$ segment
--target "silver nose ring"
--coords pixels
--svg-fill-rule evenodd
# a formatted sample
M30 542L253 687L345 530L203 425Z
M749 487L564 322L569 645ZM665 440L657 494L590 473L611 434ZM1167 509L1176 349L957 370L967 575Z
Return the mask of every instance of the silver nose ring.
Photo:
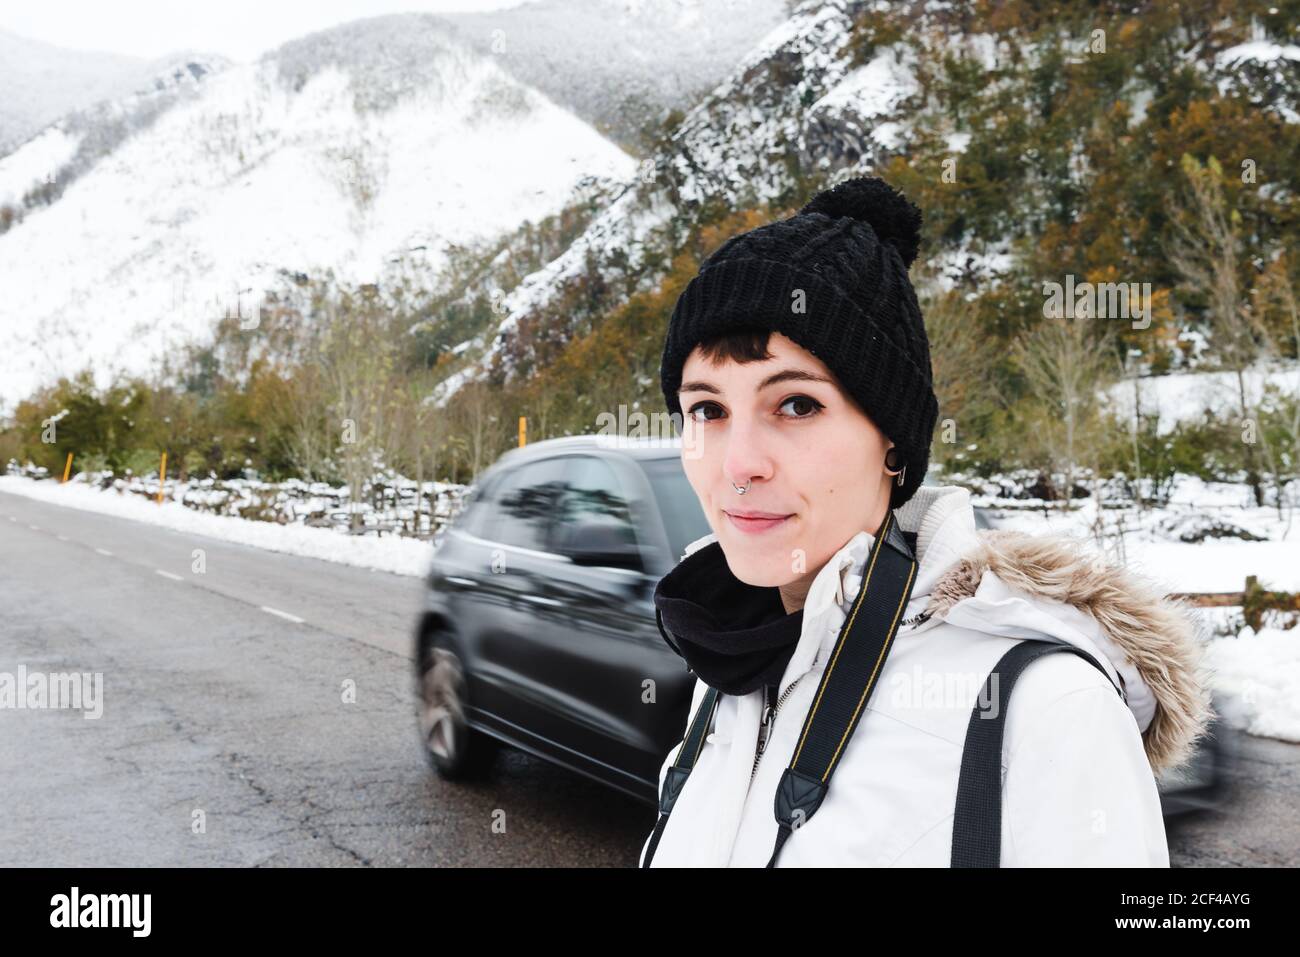
M737 487L733 481L733 486L739 494L745 494L749 490L752 479L747 482L744 488Z

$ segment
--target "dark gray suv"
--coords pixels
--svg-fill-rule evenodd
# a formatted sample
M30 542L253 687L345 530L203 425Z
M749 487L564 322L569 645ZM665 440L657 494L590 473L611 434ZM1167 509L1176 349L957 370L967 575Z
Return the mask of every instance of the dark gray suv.
M426 607L417 634L421 729L433 766L446 777L482 772L502 741L560 764L643 799L654 800L659 767L685 726L694 678L657 632L652 597L655 585L683 553L687 544L711 531L681 468L680 449L671 445L583 436L539 442L507 453L469 491L467 504L435 549Z

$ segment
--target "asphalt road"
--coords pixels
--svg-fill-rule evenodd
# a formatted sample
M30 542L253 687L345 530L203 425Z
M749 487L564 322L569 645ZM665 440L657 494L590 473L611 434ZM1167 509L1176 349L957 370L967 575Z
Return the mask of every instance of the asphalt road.
M488 781L474 785L442 782L428 769L417 732L410 641L423 590L420 580L249 548L0 493L0 672L102 672L103 717L89 720L74 710L0 710L0 866L333 866L633 866L654 820L653 808L516 751L505 751ZM1300 861L1300 746L1238 735L1236 773L1224 806L1166 822L1173 866L1293 866ZM194 549L203 549L205 569L196 573Z
M1166 831L1172 867L1295 867L1300 864L1300 745L1233 732L1229 738L1236 751L1222 801L1218 807L1166 819Z
M504 753L490 782L469 786L437 780L424 759L416 726L410 640L423 592L420 580L259 550L0 493L0 672L102 672L103 714L92 720L75 710L0 710L0 866L368 865L633 866L654 821L654 809L519 752ZM193 549L203 549L206 570L195 574ZM345 681L355 686L355 704L344 701Z

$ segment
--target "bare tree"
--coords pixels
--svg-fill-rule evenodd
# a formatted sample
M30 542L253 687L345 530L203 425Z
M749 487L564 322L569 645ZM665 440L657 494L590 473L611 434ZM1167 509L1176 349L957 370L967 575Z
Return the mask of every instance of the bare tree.
M1135 350L1126 350L1124 356L1116 358L1116 370L1118 378L1130 380L1133 388L1133 406L1130 430L1132 452L1134 497L1140 509L1146 509L1147 499L1142 493L1142 467L1140 441L1142 424L1141 383L1141 375L1136 363L1131 362L1135 354Z
M1277 319L1277 323L1294 344L1293 348L1300 352L1300 309L1288 266L1287 258L1283 256L1273 261L1266 271L1259 288L1266 309L1274 309ZM1285 451L1290 463L1289 473L1284 473L1264 432L1264 450L1275 478L1278 512L1283 512L1285 482L1295 479L1300 468L1300 361L1296 361L1295 368L1296 381L1279 417L1279 424L1285 437ZM1258 331L1265 346L1265 353L1273 358L1280 358L1287 351L1283 347L1272 324L1266 321L1261 309Z
M1038 424L1049 431L1048 439L1063 467L1064 477L1064 504L1068 506L1079 461L1092 457L1090 443L1097 436L1087 428L1096 424L1101 392L1112 380L1114 367L1111 356L1114 336L1108 328L1099 336L1089 335L1090 322L1078 319L1047 319L1037 328L1013 344L1010 357L1027 381L1034 397L1051 412Z
M937 396L940 420L950 420L960 430L961 422L993 402L996 396L995 378L988 373L994 362L994 342L978 320L975 303L960 289L944 289L936 274L921 273L918 278L917 290L929 341L934 390ZM946 430L940 429L941 441Z
M467 383L458 390L453 401L454 415L453 429L460 440L457 447L470 472L467 481L472 481L500 450L503 431L499 418L500 408L499 393L488 381L477 379Z
M409 475L413 469L417 488L416 509L414 532L422 535L421 523L424 510L424 489L426 464L433 481L437 481L439 458L446 436L448 416L446 411L437 407L430 399L433 389L431 372L411 374L402 385L398 434L398 441L402 451L399 461L403 470ZM431 532L433 511L437 495L428 498Z
M1259 325L1240 282L1243 253L1242 224L1240 212L1230 206L1224 190L1221 164L1213 157L1204 165L1185 153L1181 164L1188 185L1184 200L1171 206L1170 218L1172 238L1168 248L1171 263L1182 279L1182 288L1206 298L1217 357L1222 367L1236 375L1238 409L1244 430L1260 419L1246 387L1245 372L1262 354L1257 337ZM1244 442L1248 477L1257 505L1263 505L1263 491L1256 442Z
M288 446L290 457L300 476L309 482L331 478L330 469L332 444L327 403L324 397L324 385L319 367L312 364L296 368L289 394L289 412L292 424Z
M362 524L358 507L366 487L379 468L391 462L398 444L397 410L400 403L398 362L400 345L386 309L376 291L340 291L337 296L327 297L318 320L320 335L317 359L325 387L324 393L339 443L336 448L343 476L348 485L352 510L350 525L355 531Z

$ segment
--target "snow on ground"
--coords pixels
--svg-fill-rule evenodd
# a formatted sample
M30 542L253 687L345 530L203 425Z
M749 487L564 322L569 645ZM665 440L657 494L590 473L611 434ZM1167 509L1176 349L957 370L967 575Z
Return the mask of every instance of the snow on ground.
M1103 509L1099 536L1096 504L1090 500L1067 512L1047 503L976 494L973 498L997 527L1037 534L1061 534L1099 550L1137 574L1144 574L1168 593L1241 593L1247 576L1255 575L1266 589L1300 592L1300 519L1285 509L1255 507L1250 490L1241 484L1210 483L1184 477L1178 481L1166 505L1143 509L1133 506ZM1300 743L1300 629L1264 628L1257 634L1242 622L1240 605L1196 610L1207 644L1205 664L1209 672L1217 706L1227 724L1247 733Z
M1207 655L1207 664L1213 672L1219 709L1228 725L1254 735L1300 743L1300 631L1263 628L1258 634L1248 627L1238 636L1211 640Z
M237 517L202 513L172 500L158 504L136 494L124 494L74 482L60 484L50 480L38 481L19 476L0 476L0 490L53 504L130 519L178 531L294 555L417 577L427 574L434 547L427 541L394 535L378 537L345 534L334 529L249 520Z
M18 205L26 191L54 176L75 153L81 139L80 135L71 135L55 127L51 127L6 156L0 158L0 204Z
M1230 372L1186 372L1136 379L1137 402L1141 413L1146 418L1158 417L1158 434L1168 435L1178 423L1202 419L1207 411L1214 419L1235 421L1238 416L1238 382L1235 374ZM1264 386L1274 386L1281 394L1300 395L1300 364L1290 363L1267 369L1255 368L1246 371L1243 376L1247 399L1253 405L1259 402ZM1113 412L1124 421L1132 420L1135 397L1135 381L1130 379L1112 386L1106 394Z
M1135 506L1104 509L1100 544L1094 531L1097 517L1096 505L1091 499L1067 511L1045 502L1036 503L975 494L975 503L988 509L997 527L1039 534L1051 532L1093 542L1135 571L1147 574L1171 593L1242 592L1247 575L1255 575L1266 588L1300 592L1300 514L1291 517L1289 508L1254 507L1250 490L1244 485L1209 483L1186 477L1179 479L1167 505L1142 509Z
M1207 540L1192 544L1166 539L1160 521L1176 518L1176 513L1164 509L1150 515L1130 514L1122 532L1112 523L1103 542L1106 552L1123 559L1129 568L1150 577L1170 593L1218 593L1243 591L1246 576L1256 575L1264 586L1275 590L1300 591L1300 527L1295 528L1286 539L1258 542L1229 538ZM1060 515L1055 512L995 512L994 521L1000 527L1040 534L1050 530L1083 540L1092 540L1092 508L1083 508L1080 512Z

